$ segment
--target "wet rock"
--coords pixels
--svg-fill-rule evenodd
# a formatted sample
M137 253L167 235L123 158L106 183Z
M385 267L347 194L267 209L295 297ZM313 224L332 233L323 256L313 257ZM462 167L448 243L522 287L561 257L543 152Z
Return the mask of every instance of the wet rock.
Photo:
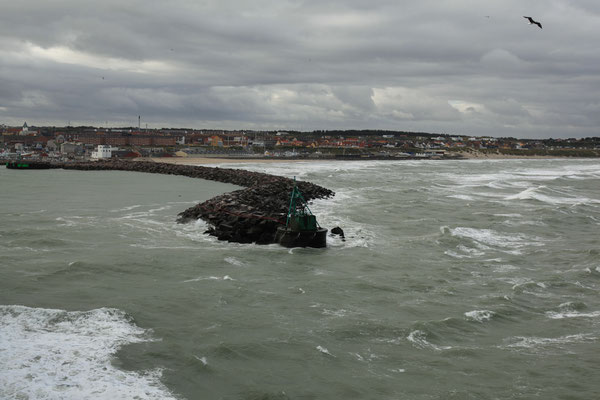
M341 240L345 240L345 236L343 231L339 226L331 229L330 234L333 236L339 236L343 239Z

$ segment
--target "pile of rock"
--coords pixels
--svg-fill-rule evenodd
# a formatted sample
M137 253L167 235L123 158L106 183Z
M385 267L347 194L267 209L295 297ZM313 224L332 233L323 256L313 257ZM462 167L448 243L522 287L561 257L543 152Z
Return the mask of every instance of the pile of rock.
M274 242L277 227L285 222L289 204L290 195L295 182L288 178L244 170L170 164L150 162L137 162L113 160L109 161L65 163L55 164L58 168L82 170L118 170L179 175L234 184L246 188L215 197L179 213L177 221L183 223L199 219L206 221L211 226L206 233L216 236L219 239L233 242L267 244ZM330 190L308 182L296 182L306 201L330 197L335 194Z

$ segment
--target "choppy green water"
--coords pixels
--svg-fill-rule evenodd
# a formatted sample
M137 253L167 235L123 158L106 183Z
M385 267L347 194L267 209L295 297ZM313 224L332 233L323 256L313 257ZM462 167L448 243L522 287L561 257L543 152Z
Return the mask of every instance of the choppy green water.
M175 214L198 202L237 187L180 177L118 172L46 171L11 171L0 167L0 398L303 399L590 399L599 397L600 287L600 162L584 160L503 160L499 161L248 164L247 168L311 181L336 191L335 199L315 202L311 207L324 227L342 226L348 240L331 239L327 249L300 249L223 243L202 234L204 224L177 225Z

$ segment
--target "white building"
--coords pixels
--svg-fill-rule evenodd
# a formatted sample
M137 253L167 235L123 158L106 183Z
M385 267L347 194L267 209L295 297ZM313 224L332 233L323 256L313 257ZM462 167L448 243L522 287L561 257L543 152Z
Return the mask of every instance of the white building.
M91 157L91 158L96 160L103 159L110 159L112 156L112 152L113 148L111 146L107 145L98 145L97 150L92 152Z

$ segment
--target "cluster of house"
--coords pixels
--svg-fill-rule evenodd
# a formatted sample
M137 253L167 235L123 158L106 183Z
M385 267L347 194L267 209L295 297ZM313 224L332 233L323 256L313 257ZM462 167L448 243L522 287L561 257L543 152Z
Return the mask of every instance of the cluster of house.
M22 127L0 126L0 156L4 158L8 156L34 154L41 157L80 158L135 157L153 155L176 155L177 150L186 154L213 149L213 151L234 151L239 148L249 152L258 152L276 149L309 152L330 149L357 149L361 151L374 151L441 152L451 149L522 149L561 148L581 145L581 139L520 140L512 138L474 137L454 135L437 135L425 133L378 131L316 131L312 132L250 131L193 130L177 129L144 130L137 128L107 129L91 127L47 127L31 128L25 122ZM599 140L593 140L592 144L599 145Z

